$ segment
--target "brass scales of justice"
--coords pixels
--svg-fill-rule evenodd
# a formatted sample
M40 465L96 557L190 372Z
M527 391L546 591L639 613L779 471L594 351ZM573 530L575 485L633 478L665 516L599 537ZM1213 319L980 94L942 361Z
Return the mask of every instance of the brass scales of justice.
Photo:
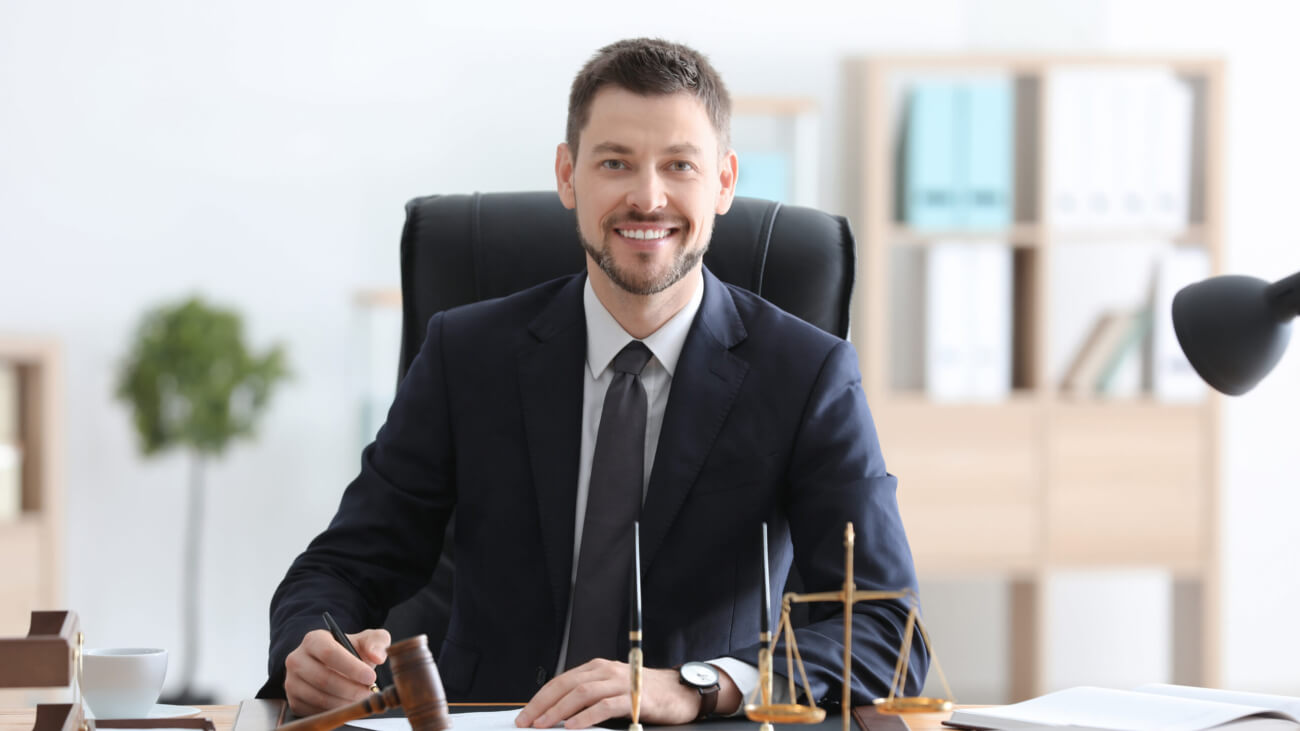
M804 697L811 701L813 697L790 619L791 606L796 603L839 602L844 605L844 660L841 709L843 731L849 731L852 620L852 607L856 602L907 599L910 605L888 695L873 701L876 711L889 714L906 714L950 711L954 705L953 695L919 614L919 598L911 588L892 591L869 591L856 589L853 568L854 529L850 521L844 531L845 563L844 585L839 591L783 595L776 636L784 636L789 703L772 703L773 665L769 610L770 600L766 522L762 531L764 598L761 616L759 662L759 685L744 704L746 718L760 723L759 731L773 731L773 724L812 724L822 722L827 714L825 708L793 702L797 697L794 676L796 666L804 688ZM639 529L637 525L634 557L629 662L630 666L632 721L628 731L643 731L639 719L642 666L640 600ZM905 685L914 631L918 631L944 689L944 698L905 695Z

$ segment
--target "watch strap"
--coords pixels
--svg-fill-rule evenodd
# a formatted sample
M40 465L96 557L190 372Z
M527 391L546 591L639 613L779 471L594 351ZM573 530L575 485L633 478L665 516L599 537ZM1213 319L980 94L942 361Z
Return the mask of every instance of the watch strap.
M716 708L720 691L720 683L721 671L712 665L719 680L708 686L700 686L687 682L683 676L680 680L681 683L696 690L700 694L701 704L696 720L702 720L711 716ZM674 667L680 672L683 664Z
M701 703L698 716L696 720L701 720L710 717L713 713L716 707L720 690L720 683L715 683L707 688L697 688L701 697Z

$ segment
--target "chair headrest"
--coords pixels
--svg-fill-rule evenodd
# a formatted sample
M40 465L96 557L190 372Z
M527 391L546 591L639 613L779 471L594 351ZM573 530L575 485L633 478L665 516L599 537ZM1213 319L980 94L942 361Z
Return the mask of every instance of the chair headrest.
M543 282L580 271L586 266L574 212L564 207L555 192L542 191L418 197L409 202L402 242L403 335L401 369L403 374L420 347L428 317L451 307L510 294ZM748 198L736 198L729 213L718 217L704 263L719 279L754 292L792 314L840 337L846 337L855 269L854 240L846 219L813 209Z

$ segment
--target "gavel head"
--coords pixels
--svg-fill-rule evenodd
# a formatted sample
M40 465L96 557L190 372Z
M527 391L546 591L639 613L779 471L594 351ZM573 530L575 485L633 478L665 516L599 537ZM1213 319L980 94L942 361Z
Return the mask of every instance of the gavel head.
M413 731L442 731L451 725L445 694L437 669L427 645L427 636L422 634L395 643L388 648L389 663L399 700Z

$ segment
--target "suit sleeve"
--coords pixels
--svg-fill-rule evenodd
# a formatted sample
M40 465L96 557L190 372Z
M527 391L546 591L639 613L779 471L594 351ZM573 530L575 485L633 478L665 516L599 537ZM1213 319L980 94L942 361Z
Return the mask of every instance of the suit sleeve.
M886 471L877 434L862 390L856 355L851 345L841 340L829 352L806 404L787 475L790 485L788 512L795 563L807 587L820 591L844 586L844 520L854 525L854 579L857 590L918 590L914 566L896 502L897 479ZM902 642L910 601L902 599L858 602L854 605L851 659L851 696L853 705L869 704L872 699L887 695ZM843 606L833 603L813 603L809 605L810 624L796 631L797 645L806 666L814 702L839 702L843 667ZM918 695L924 682L929 659L918 632L914 632L905 692ZM737 657L756 664L756 647L737 653ZM784 645L778 645L773 657L784 657Z
M382 625L389 609L427 583L439 557L448 518L455 504L455 467L443 365L442 314L430 319L425 343L399 387L385 424L363 453L361 471L345 491L337 512L329 525L292 564L273 596L270 611L269 679L257 697L284 697L285 660L309 631L324 628L320 613L329 610L346 632Z

